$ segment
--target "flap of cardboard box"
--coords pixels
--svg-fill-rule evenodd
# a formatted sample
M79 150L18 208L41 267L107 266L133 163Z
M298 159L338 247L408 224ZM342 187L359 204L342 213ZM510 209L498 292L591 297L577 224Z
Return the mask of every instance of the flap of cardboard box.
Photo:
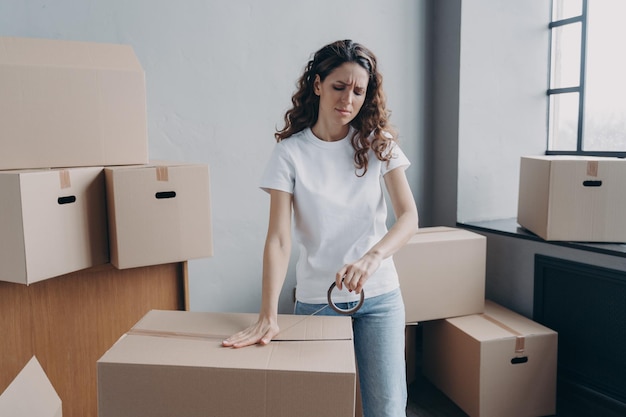
M62 402L35 356L34 355L13 381L0 396L0 416L23 417L62 417Z
M50 39L24 38L17 37L0 37L0 65L11 66L34 66L38 67L45 66L61 68L67 67L74 68L89 68L143 71L141 66L131 46L123 45L76 41L61 41Z
M525 339L531 336L556 334L555 331L514 312L505 308L490 300L485 300L485 309L483 314L473 315L446 319L455 326L462 328L469 333L477 340L484 341L489 341L501 339L516 339L516 351L523 351L524 347Z
M129 334L138 334L168 337L210 339L221 340L248 327L256 322L258 315L253 313L206 313L200 312L152 310L147 314L130 330ZM313 316L302 316L286 314L279 314L278 319L281 332L273 339L277 341L352 340L352 333L351 320L346 317L322 316L315 316L314 320L309 319Z
M352 337L351 317L279 315L279 325L285 331L266 346L257 345L240 349L224 348L221 343L223 339L244 329L255 322L259 315L250 313L222 313L151 310L135 326L118 340L98 361L98 367L134 364L140 366L169 366L211 369L242 369L262 371L274 370L317 372L355 373L355 368Z

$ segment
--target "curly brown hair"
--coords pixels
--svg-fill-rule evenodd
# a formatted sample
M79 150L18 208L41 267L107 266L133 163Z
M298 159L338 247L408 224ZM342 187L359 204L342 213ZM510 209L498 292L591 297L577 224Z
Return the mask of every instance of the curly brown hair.
M292 97L292 108L287 111L284 117L285 127L274 134L278 143L298 132L311 127L317 122L319 110L319 97L314 92L314 82L317 74L322 81L338 67L345 63L356 63L365 69L369 75L369 80L364 103L356 117L349 124L356 130L351 139L351 143L355 151L354 160L356 171L362 171L356 176L363 176L367 172L368 164L368 153L371 148L379 160L384 161L391 159L391 154L388 150L392 142L397 141L395 129L389 124L390 111L386 107L386 99L382 86L382 76L377 69L377 59L371 51L362 45L351 40L341 40L329 44L317 51L306 66L304 72L297 82L297 90Z

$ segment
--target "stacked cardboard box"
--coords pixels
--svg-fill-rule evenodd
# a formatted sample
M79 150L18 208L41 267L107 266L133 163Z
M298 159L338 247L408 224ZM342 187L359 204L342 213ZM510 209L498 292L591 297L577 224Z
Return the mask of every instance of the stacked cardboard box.
M626 219L623 214L626 210L626 160L621 158L575 156L530 156L521 158L517 222L522 226L545 240L591 242L626 242Z
M143 70L131 47L124 45L25 38L0 37L0 149L0 169L13 169L138 164L148 162L145 79Z
M420 228L410 241L393 256L397 269L405 307L407 323L412 323L483 312L485 295L486 238L482 235L458 228L444 227Z
M25 38L0 37L0 193L4 196L0 201L0 280L28 284L109 262L112 254L117 268L153 265L212 256L208 166L200 164L168 163L149 164L144 71L130 46L126 45ZM145 173L140 179L122 168L133 166L132 173ZM115 173L105 177L105 169ZM132 236L121 226L132 230Z
M198 164L163 163L131 166L105 167L105 174L109 220L109 235L111 264L120 269L199 258L212 255L212 246L209 199L209 177L206 165Z
M425 323L423 337L423 372L429 379L471 417L538 417L556 414L557 333L545 327L492 302L487 300L484 313L441 320Z
M485 299L486 257L486 237L463 229L445 227L422 228L394 257L405 306L407 323L422 322L422 354L423 374L471 417L538 417L554 413L556 398L556 333ZM407 350L407 362L415 352Z
M0 201L0 280L11 282L29 284L77 270L108 262L108 250L103 167L80 167L79 168L0 171L0 191L3 197Z

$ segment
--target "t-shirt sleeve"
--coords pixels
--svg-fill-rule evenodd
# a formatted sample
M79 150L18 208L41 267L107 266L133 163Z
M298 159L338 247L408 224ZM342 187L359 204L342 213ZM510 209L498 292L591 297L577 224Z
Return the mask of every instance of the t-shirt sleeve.
M283 142L276 143L276 145L266 165L260 181L260 188L269 193L270 189L293 193L295 181L295 170L291 159L288 154L285 146L283 146Z
M383 176L390 171L396 168L400 168L407 169L410 165L410 161L399 146L394 142L390 151L392 155L391 159L387 162L383 162L381 165L382 174Z

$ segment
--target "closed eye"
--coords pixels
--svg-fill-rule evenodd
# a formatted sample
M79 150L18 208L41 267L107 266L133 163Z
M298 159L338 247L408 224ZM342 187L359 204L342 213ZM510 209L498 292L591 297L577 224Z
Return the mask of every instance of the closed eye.
M361 88L355 88L354 91L353 91L356 96L361 96L365 94L365 90ZM334 90L338 91L342 91L346 88L345 87L344 85L334 85L333 88Z

